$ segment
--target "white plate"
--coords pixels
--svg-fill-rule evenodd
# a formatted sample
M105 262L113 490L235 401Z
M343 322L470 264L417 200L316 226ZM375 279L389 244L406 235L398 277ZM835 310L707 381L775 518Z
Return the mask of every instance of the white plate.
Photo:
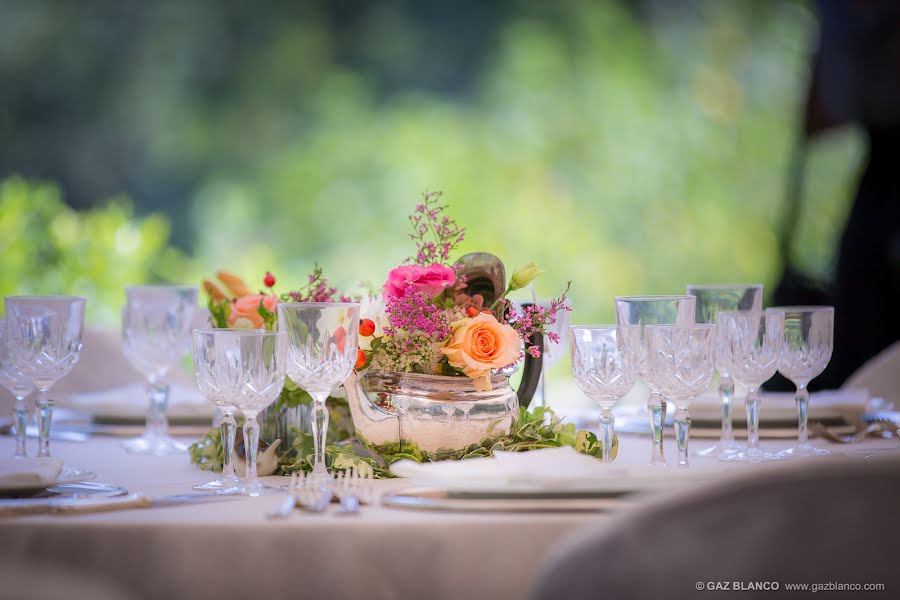
M143 423L146 416L148 405L146 387L140 383L126 386L88 393L76 393L60 396L57 400L58 406L93 415L95 420L111 422L133 421ZM196 390L183 385L173 384L170 389L170 396L167 413L171 422L211 422L216 408Z
M90 480L96 477L95 473L82 469L66 466L62 466L56 480L44 483L36 483L0 484L0 495L22 495L39 492L58 485L75 483Z

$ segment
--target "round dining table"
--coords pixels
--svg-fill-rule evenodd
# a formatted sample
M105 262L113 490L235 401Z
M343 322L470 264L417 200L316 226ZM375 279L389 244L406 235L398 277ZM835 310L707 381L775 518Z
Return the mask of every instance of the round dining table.
M257 497L230 496L212 501L88 514L15 516L0 519L0 572L16 575L3 578L5 587L66 586L88 585L121 598L263 598L306 597L379 599L384 598L525 598L550 550L565 537L591 527L600 530L626 512L640 506L647 496L625 496L600 512L443 512L365 504L358 514L341 514L336 503L320 514L297 509L288 517L276 519L270 516L285 496L277 492ZM84 442L53 441L52 450L66 465L94 471L97 481L121 486L154 499L192 492L192 486L210 479L212 474L191 465L187 454L158 457L125 453L120 438L94 437ZM622 435L616 464L633 465L648 463L651 447L646 436ZM872 439L850 446L813 441L838 453L851 452L859 458L900 451L894 439ZM743 471L739 467L692 455L692 467L720 465L723 479ZM409 484L404 479L375 481L376 491L381 495ZM791 440L763 440L762 447L773 452L791 446ZM13 455L13 438L0 436L0 454ZM263 481L274 488L286 484L287 477L267 477ZM667 440L666 451L669 462L675 461L675 440ZM29 450L34 453L34 440L29 440Z

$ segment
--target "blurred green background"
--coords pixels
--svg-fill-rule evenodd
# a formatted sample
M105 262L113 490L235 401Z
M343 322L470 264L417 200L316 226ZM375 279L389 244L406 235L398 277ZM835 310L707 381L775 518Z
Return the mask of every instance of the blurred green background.
M817 22L809 2L790 1L596 2L480 1L288 2L91 1L79 3L0 0L0 287L4 294L31 292L83 294L89 298L88 319L95 325L115 326L124 285L149 281L196 282L219 267L241 274L255 287L267 269L278 275L280 290L301 282L317 261L331 281L352 292L362 280L380 285L388 270L412 252L406 218L421 191L442 189L454 215L469 231L463 251L490 250L512 266L535 259L548 273L536 283L539 296L556 295L571 278L574 323L613 321L613 294L681 292L687 282L760 281L771 286L782 271L777 250L789 156L799 120ZM816 143L809 159L805 205L793 259L800 269L827 281L862 150L860 134L850 129Z

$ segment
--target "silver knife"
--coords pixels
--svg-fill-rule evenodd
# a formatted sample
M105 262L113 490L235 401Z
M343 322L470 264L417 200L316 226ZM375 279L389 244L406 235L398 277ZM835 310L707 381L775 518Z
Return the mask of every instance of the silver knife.
M76 498L67 497L61 498L18 499L0 500L0 517L39 514L48 514L67 515L97 513L131 509L175 506L196 503L228 501L244 497L240 495L222 495L203 493L179 494L152 498L140 493L133 493L118 497Z

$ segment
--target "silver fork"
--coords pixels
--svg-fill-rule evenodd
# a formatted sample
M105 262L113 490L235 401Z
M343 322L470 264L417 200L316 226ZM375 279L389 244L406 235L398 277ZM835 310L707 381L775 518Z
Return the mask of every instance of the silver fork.
M298 474L295 472L291 474L291 480L285 489L286 493L285 497L275 510L267 515L271 518L284 518L290 516L296 507L297 501L296 493L298 477Z
M883 426L874 422L848 436L841 436L833 433L820 423L816 422L810 422L808 426L810 430L818 436L834 443L849 444L858 443L870 435L877 432L883 431Z
M330 503L333 496L333 492L332 483L330 477L323 477L319 475L300 473L296 479L296 484L294 488L297 500L303 508L311 512L324 512Z
M900 437L900 427L898 424L891 420L883 418L878 418L873 420L873 423L881 426L883 430L889 433L894 437Z
M335 492L340 501L342 514L358 514L362 503L372 504L372 472L363 473L358 469L352 467L349 469L335 473Z

